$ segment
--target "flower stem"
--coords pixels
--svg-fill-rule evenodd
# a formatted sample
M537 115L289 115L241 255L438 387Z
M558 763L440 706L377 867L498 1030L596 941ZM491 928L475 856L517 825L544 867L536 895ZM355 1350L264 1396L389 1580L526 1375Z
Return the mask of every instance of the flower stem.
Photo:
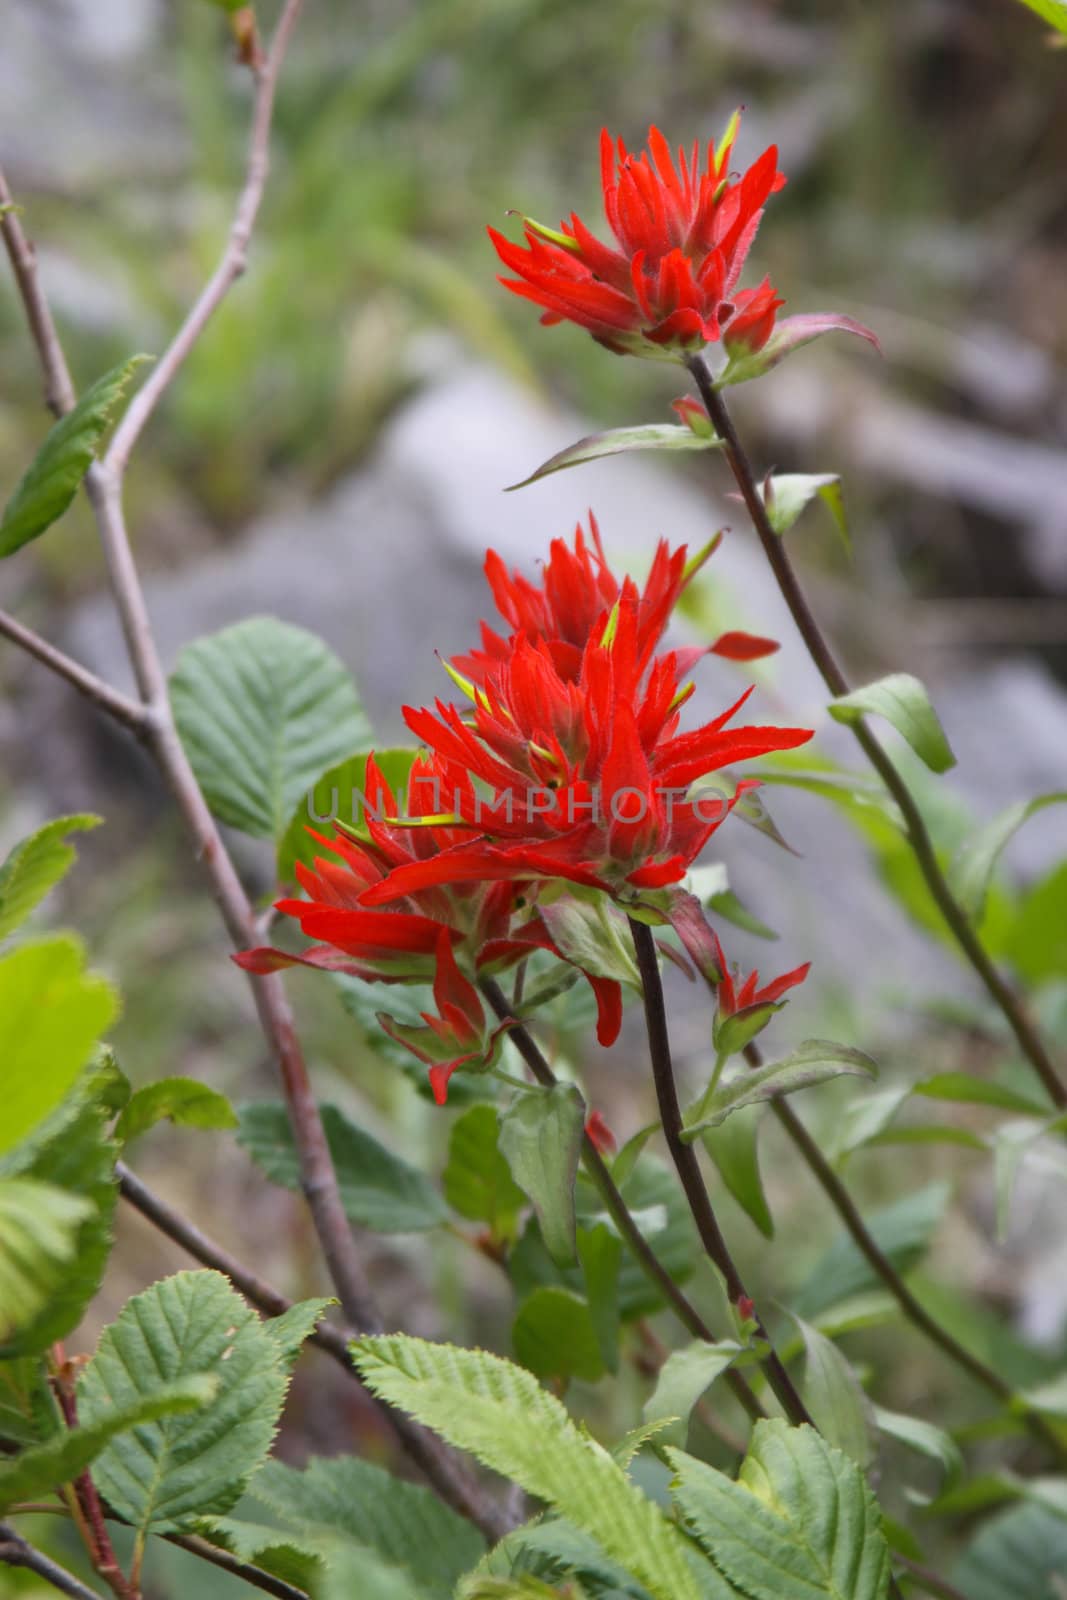
M1056 1106L1067 1108L1067 1088L1059 1077L1040 1036L1017 995L997 969L962 906L955 897L940 864L924 818L904 778L864 720L850 724L853 734L899 807L911 847L929 891L962 952L1005 1017L1019 1045ZM750 463L723 398L700 354L685 359L716 433L723 442L725 454L769 564L806 647L830 693L836 698L848 693L851 687L811 610L781 538L772 527Z
M582 1147L583 1164L615 1224L638 1264L674 1311L683 1325L693 1336L706 1342L716 1342L713 1332L661 1263L638 1226L601 1155L589 1135L584 1133ZM510 1029L509 1036L538 1083L547 1088L554 1086L557 1079L539 1047L523 1024ZM742 1375L729 1370L724 1376L742 1407L754 1422L765 1415L758 1399ZM494 979L482 978L480 987L500 1021L508 1020L512 1014L504 993Z
M695 1148L682 1140L682 1116L674 1076L664 1000L654 936L648 925L629 919L643 989L646 1020L654 1080L665 1139L707 1256L722 1276L729 1299L736 1306L742 1300L751 1300L721 1231L700 1168ZM768 1352L762 1364L769 1383L792 1425L813 1422L782 1361L775 1352L760 1316L753 1310L757 1336L768 1344Z

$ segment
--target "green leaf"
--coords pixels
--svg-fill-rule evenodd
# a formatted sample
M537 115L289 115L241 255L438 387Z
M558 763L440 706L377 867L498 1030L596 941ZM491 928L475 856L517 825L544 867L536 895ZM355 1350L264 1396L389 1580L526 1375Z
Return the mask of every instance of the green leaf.
M1012 805L962 843L952 860L949 877L956 896L968 916L981 923L994 870L999 856L1021 826L1031 817L1049 806L1067 802L1067 791L1056 791Z
M716 1591L701 1586L693 1572L684 1538L662 1512L635 1487L608 1453L576 1427L561 1404L522 1369L487 1353L434 1344L404 1336L380 1336L355 1340L351 1351L366 1385L381 1398L408 1411L459 1448L469 1450L490 1467L519 1483L528 1493L558 1509L597 1540L604 1552L638 1577L654 1600L711 1600Z
M706 906L716 915L756 937L770 941L777 941L780 935L748 909L731 889L726 888L707 895Z
M1067 34L1067 0L1021 0L1024 4L1050 26L1063 34Z
M572 1290L557 1286L544 1286L536 1289L523 1301L512 1326L512 1345L515 1358L521 1365L540 1378L568 1381L574 1377L592 1383L604 1375L605 1369L601 1348L587 1302Z
M647 1592L616 1563L609 1561L594 1539L564 1518L549 1516L515 1529L488 1552L468 1581L472 1587L462 1586L457 1594L464 1600L492 1591L478 1590L477 1583L486 1579L505 1579L522 1576L550 1584L552 1596L558 1596L560 1587L581 1585L573 1600L603 1596L605 1600L648 1600Z
M1022 898L1004 939L1002 953L1026 983L1036 985L1050 979L1061 979L1067 970L1067 862L1062 862L1048 874L1030 887Z
M1022 1399L1029 1408L1060 1420L1067 1420L1067 1372L1043 1384L1029 1388L1023 1392Z
M95 381L71 411L54 424L6 506L0 522L0 557L8 556L43 533L67 510L94 458L96 449L137 366L150 358L138 354Z
M960 1449L953 1438L944 1430L925 1420L887 1410L876 1406L874 1410L874 1420L879 1431L937 1463L942 1472L941 1492L952 1490L962 1476L964 1463Z
M43 1363L32 1356L0 1361L0 1436L19 1446L36 1444L57 1432L59 1427L55 1401L50 1389Z
M576 1087L562 1083L547 1091L520 1095L500 1120L499 1147L515 1182L530 1201L538 1219L545 1245L552 1259L561 1265L573 1265L577 1259L574 1185L581 1151L585 1117L585 1103Z
M593 1227L579 1229L577 1235L578 1254L581 1265L590 1317L605 1368L614 1374L618 1366L618 1342L620 1318L619 1287L622 1252L622 1242L617 1233L602 1222Z
M994 1517L981 1528L970 1549L952 1573L952 1580L968 1600L1024 1600L1061 1600L1062 1588L1059 1581L1067 1569L1067 1519L1038 1505L1023 1504Z
M644 1405L642 1416L647 1424L666 1419L673 1419L660 1435L665 1443L684 1445L691 1413L702 1396L715 1380L733 1364L742 1351L742 1346L735 1341L727 1340L714 1343L698 1340L669 1354L660 1370L654 1391Z
M38 1353L69 1334L80 1322L87 1306L100 1286L112 1243L112 1221L117 1198L114 1165L118 1147L107 1137L106 1125L112 1115L113 1087L108 1070L89 1068L60 1105L35 1132L0 1161L0 1176L41 1181L87 1203L89 1211L79 1228L73 1256L37 1316L0 1347L0 1359Z
M364 837L369 837L366 828L366 772L368 753L349 756L318 777L301 798L278 847L277 873L280 882L293 883L295 865L298 861L310 866L316 855L324 855L323 846L312 839L307 831L309 827L329 838L330 824L326 819L335 817ZM391 748L374 752L376 762L383 776L399 801L401 814L405 810L410 770L418 753L414 748Z
M203 1415L164 1418L112 1442L94 1464L94 1478L103 1497L140 1533L182 1531L206 1516L223 1515L232 1509L271 1448L288 1382L275 1344L259 1319L219 1272L199 1270L182 1272L158 1282L128 1301L116 1320L104 1330L95 1353L78 1383L79 1415L88 1426L153 1394L159 1385L206 1373L215 1379L218 1393Z
M873 1417L871 1406L849 1362L830 1338L800 1317L794 1317L804 1342L805 1364L802 1397L813 1422L823 1436L865 1470L871 1465L874 1455L872 1435Z
M325 1552L300 1535L242 1518L223 1517L211 1519L203 1534L213 1546L226 1550L243 1562L254 1566L298 1588L317 1592L320 1587Z
M367 1461L350 1456L327 1459L312 1458L301 1472L272 1459L256 1477L250 1493L316 1547L328 1536L351 1543L356 1549L369 1551L407 1573L425 1600L451 1600L454 1583L484 1555L485 1542L473 1527L426 1488L395 1477ZM353 1598L364 1593L358 1586L351 1591Z
M688 1143L708 1128L717 1127L736 1110L814 1085L843 1074L873 1076L877 1075L877 1066L871 1058L860 1050L823 1040L807 1040L790 1056L755 1069L745 1069L717 1086L710 1098L699 1103L699 1120L687 1123L682 1136Z
M370 743L370 729L352 679L339 659L315 635L271 617L255 617L194 642L183 650L171 681L171 701L183 744L213 813L222 821L251 835L281 842L300 803L325 771Z
M881 1514L858 1466L807 1426L794 1429L776 1420L758 1422L737 1482L677 1449L668 1452L677 1473L672 1492L688 1525L722 1571L753 1600L884 1600L890 1577L889 1550L881 1528Z
M135 1429L159 1428L161 1419L169 1419L200 1410L212 1401L217 1390L214 1379L201 1375L170 1382L155 1380L150 1393L135 1396L123 1403L113 1404L101 1413L83 1418L77 1428L59 1431L45 1443L31 1447L12 1459L0 1459L0 1511L19 1501L36 1499L79 1476L90 1464L99 1460L106 1449L115 1448L113 1441Z
M839 474L779 474L768 478L763 486L763 495L770 522L775 532L781 536L790 530L808 504L818 497L827 508L846 551L851 554L852 548L850 532L845 511L841 480Z
M647 1156L618 1187L632 1214L639 1218L642 1231L660 1263L676 1283L683 1283L692 1273L699 1255L698 1243L689 1210L673 1172L657 1159ZM662 1303L662 1296L627 1249L623 1251L619 1277L619 1308L625 1322L657 1310Z
M32 1179L0 1179L0 1347L36 1318L65 1279L71 1261L75 1258L82 1224L93 1214L93 1207L85 1198Z
M13 1148L52 1112L75 1083L97 1040L117 1015L117 997L105 980L85 972L83 948L71 937L58 937L22 945L0 960L0 1055L4 1064L4 1113L0 1131L0 1156Z
M238 1126L238 1119L228 1099L219 1092L196 1080L185 1077L167 1077L135 1092L120 1115L114 1130L114 1137L127 1144L162 1120L170 1120L176 1125L208 1129L228 1129Z
M346 1215L353 1224L381 1233L410 1233L431 1230L447 1220L447 1211L432 1184L421 1172L389 1151L333 1105L321 1107L324 1130L337 1174ZM238 1108L238 1141L269 1180L298 1193L301 1187L299 1160L285 1107L277 1102L259 1102Z
M597 894L594 900L580 900L566 896L541 905L541 914L559 951L574 966L591 975L612 979L639 989L640 982L627 921L621 911L603 894Z
M416 1589L404 1570L389 1563L365 1548L356 1548L346 1542L326 1541L322 1550L327 1566L315 1600L352 1600L357 1594L360 1600L425 1600L424 1592Z
M616 454L650 450L685 451L710 449L721 445L720 439L700 437L687 426L674 424L650 424L613 429L583 437L547 460L525 479L507 487L510 491L520 489L558 471Z
M959 1103L981 1104L1035 1116L1045 1116L1048 1107L1007 1085L961 1072L947 1072L928 1077L915 1085L911 1093L922 1097Z
M761 1106L742 1107L716 1127L704 1130L701 1136L702 1142L730 1193L765 1237L769 1239L774 1236L774 1225L763 1187L758 1158L758 1131L764 1112Z
M74 863L76 856L74 849L63 841L68 833L92 830L103 820L92 814L74 814L51 821L15 846L0 867L0 940L7 937L65 875Z
M272 1341L285 1371L290 1372L295 1364L304 1343L311 1334L327 1309L339 1302L333 1297L319 1297L304 1300L296 1303L278 1317L270 1318L264 1322L264 1329Z
M776 1013L785 1007L786 1001L758 1003L729 1014L716 1013L713 1029L713 1042L717 1052L725 1058L739 1053L764 1030Z
M868 1228L879 1247L900 1273L906 1274L916 1266L924 1255L950 1195L948 1183L934 1183L870 1214L866 1219ZM809 1319L820 1312L871 1288L879 1287L879 1281L849 1235L842 1231L816 1264L794 1302L798 1312Z
M447 1162L442 1180L445 1199L455 1212L469 1220L488 1223L495 1238L513 1238L518 1215L526 1203L526 1196L513 1180L508 1164L499 1148L500 1124L496 1108L479 1103L470 1107L454 1123L450 1134Z
M911 674L895 673L837 698L828 707L831 716L841 723L856 724L867 714L883 716L901 735L925 764L935 773L943 773L955 765L955 759L927 692L920 680Z

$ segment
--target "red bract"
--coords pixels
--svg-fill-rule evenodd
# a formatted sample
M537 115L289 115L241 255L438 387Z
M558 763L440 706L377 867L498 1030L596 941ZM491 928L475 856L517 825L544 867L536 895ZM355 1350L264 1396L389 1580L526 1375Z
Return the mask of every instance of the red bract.
M574 213L558 233L526 218L525 248L488 229L501 260L518 278L500 278L506 288L542 307L544 324L568 320L588 329L599 342L619 353L651 354L651 349L691 351L720 338L740 311L752 317L756 297L762 296L759 315L767 316L769 285L738 293L736 287L769 195L784 186L773 145L740 177L730 181L729 168L739 120L735 114L718 146L709 143L702 171L698 143L688 157L680 149L676 163L667 140L657 128L650 129L647 151L634 155L604 130L601 136L601 173L605 213L616 242L608 246L595 237Z
M719 971L721 975L717 990L718 1008L721 1016L729 1016L751 1008L777 1002L792 988L802 983L809 972L811 963L807 962L785 974L761 986L759 972L755 970L741 982L737 982L729 969L718 937L712 932Z

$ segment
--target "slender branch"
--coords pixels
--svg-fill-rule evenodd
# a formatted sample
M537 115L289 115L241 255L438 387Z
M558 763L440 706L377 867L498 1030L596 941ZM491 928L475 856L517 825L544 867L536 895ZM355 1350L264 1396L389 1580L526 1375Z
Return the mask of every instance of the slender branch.
M44 394L47 407L57 418L72 410L76 402L75 391L47 300L40 282L35 252L23 229L2 169L0 167L0 235L4 240L44 377Z
M287 0L264 61L255 70L256 90L249 140L244 184L221 259L171 343L132 400L114 434L105 458L108 469L117 477L122 477L135 443L163 395L237 278L245 271L249 242L260 206L269 169L270 134L277 80L304 0Z
M128 1579L120 1566L106 1526L102 1505L90 1471L87 1467L74 1481L72 1488L82 1515L78 1525L88 1537L87 1548L92 1564L100 1577L107 1583L118 1600L140 1600L139 1582L132 1576ZM53 1388L67 1428L75 1429L78 1421L76 1397L62 1345L55 1344L50 1362Z
M140 738L145 738L150 717L146 708L114 688L6 612L0 610L0 632L74 687L95 706L108 714Z
M642 986L653 1076L665 1139L706 1253L723 1278L728 1296L735 1306L742 1302L752 1303L721 1231L704 1181L695 1149L681 1138L683 1125L672 1063L663 992L654 937L648 925L629 919ZM776 1353L758 1313L753 1309L758 1336L767 1343L768 1352L762 1363L767 1379L790 1421L795 1425L813 1422L784 1365Z
M713 1332L661 1263L638 1226L603 1159L588 1133L584 1133L582 1145L583 1164L621 1235L642 1270L672 1308L687 1331L705 1342L716 1342ZM509 1035L536 1080L545 1087L552 1088L558 1080L534 1039L522 1024L512 1027ZM728 1369L726 1378L740 1404L754 1422L765 1414L757 1397L741 1374ZM515 1020L508 1001L494 979L481 979L481 988L500 1021Z
M353 1362L346 1333L335 1325L322 1320L310 1336L310 1341L332 1358L361 1388L398 1437L410 1457L444 1500L496 1542L511 1526L502 1512L484 1497L463 1461L435 1436L367 1391ZM270 1283L260 1277L147 1186L123 1161L116 1162L116 1173L123 1198L157 1228L201 1264L224 1274L247 1300L269 1317L278 1317L291 1308L292 1302Z
M27 1542L8 1523L0 1523L0 1563L21 1568L33 1573L59 1591L75 1600L100 1600L99 1595L80 1582L77 1578Z
M306 1591L279 1578L254 1564L245 1562L204 1538L194 1535L169 1534L162 1536L170 1543L236 1577L279 1600L309 1600Z
M1060 1079L1043 1042L1020 999L996 967L945 877L924 819L908 785L874 733L862 719L850 725L858 742L900 809L911 846L928 889L964 955L1007 1020L1020 1047L1055 1105L1067 1108L1067 1087ZM809 653L831 694L836 698L849 692L850 685L810 608L783 541L773 530L749 461L724 400L701 356L693 355L685 361L697 385L715 431L722 440L728 462L773 573Z

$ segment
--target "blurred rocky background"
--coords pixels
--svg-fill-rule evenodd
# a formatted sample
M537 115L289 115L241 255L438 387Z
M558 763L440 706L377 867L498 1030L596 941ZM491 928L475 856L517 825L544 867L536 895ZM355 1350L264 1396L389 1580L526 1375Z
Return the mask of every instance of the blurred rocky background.
M167 662L188 639L256 611L319 630L353 669L382 742L401 736L400 703L441 689L435 653L463 648L487 606L479 569L487 543L528 568L593 505L613 556L639 570L659 536L698 545L723 524L731 528L687 624L691 639L729 625L781 637L784 649L758 671L766 717L813 719L823 754L854 764L714 457L615 460L503 494L553 451L593 428L666 418L685 386L672 368L611 357L575 328L541 329L530 307L499 291L485 227L514 206L554 224L565 210L599 220L597 139L602 123L637 145L654 121L674 140L716 137L735 105L745 104L740 160L777 141L790 184L771 204L751 270L770 273L793 311L846 310L878 331L887 359L829 340L736 394L737 414L760 466L842 473L856 553L850 561L818 507L790 535L815 606L856 680L901 667L925 677L960 762L948 779L919 782L931 816L988 818L1005 805L1066 784L1067 748L1067 55L1015 0L903 0L881 8L831 0L591 0L309 0L278 96L273 171L248 267L143 438L128 482L130 522ZM80 383L136 350L159 351L216 258L240 181L251 88L216 9L202 0L5 0L0 38L0 144ZM115 1046L134 1081L175 1071L201 1075L240 1098L271 1092L248 1000L167 804L131 745L5 644L0 650L0 844L59 812L102 811L58 914L81 931L126 998ZM736 822L721 837L732 888L779 942L731 932L737 956L776 972L812 956L813 979L776 1028L782 1051L806 1032L845 1038L881 1056L887 1083L1003 1051L967 969L835 809L813 796L773 790L768 804L799 860ZM1057 1347L1067 1315L1057 1209L1039 1172L1021 1193L1007 1242L992 1244L988 1161L905 1148L916 1190L946 1171L961 1181L927 1267L934 1281L978 1283L994 1321ZM0 603L118 682L128 676L90 517L80 504L45 539L0 568ZM307 1291L317 1280L299 1210L219 1138L217 1165L188 1167L180 1136L159 1133L151 1146L153 1181L234 1246L275 1241L261 1268ZM446 1132L310 977L293 980L323 1088L439 1167ZM1007 860L1011 893L1043 892L1058 936L1031 966L1044 1016L1065 1037L1067 983L1067 817L1051 810L1020 835ZM46 428L34 359L7 276L0 273L0 493L14 483ZM792 1161L770 1164L786 1242L778 1266L801 1278L832 1230ZM455 1254L432 1269L452 1287L460 1333L506 1344L506 1296L489 1269ZM588 1061L597 1103L624 1136L642 1123L648 1099L636 1034L631 1060ZM159 1271L159 1242L128 1218L110 1289L113 1303ZM342 1447L345 1416L309 1383L290 1453ZM433 1309L416 1305L403 1254L376 1243L378 1275L396 1318L433 1332ZM871 1199L900 1193L900 1150L866 1156L855 1180ZM695 1070L707 1046L708 1018L678 990L680 1054ZM946 1379L921 1354L900 1408L918 1408ZM703 667L702 705L724 704L741 668ZM753 1229L737 1212L738 1247L774 1282ZM834 1089L806 1109L831 1136ZM266 865L250 853L242 864L266 897Z

